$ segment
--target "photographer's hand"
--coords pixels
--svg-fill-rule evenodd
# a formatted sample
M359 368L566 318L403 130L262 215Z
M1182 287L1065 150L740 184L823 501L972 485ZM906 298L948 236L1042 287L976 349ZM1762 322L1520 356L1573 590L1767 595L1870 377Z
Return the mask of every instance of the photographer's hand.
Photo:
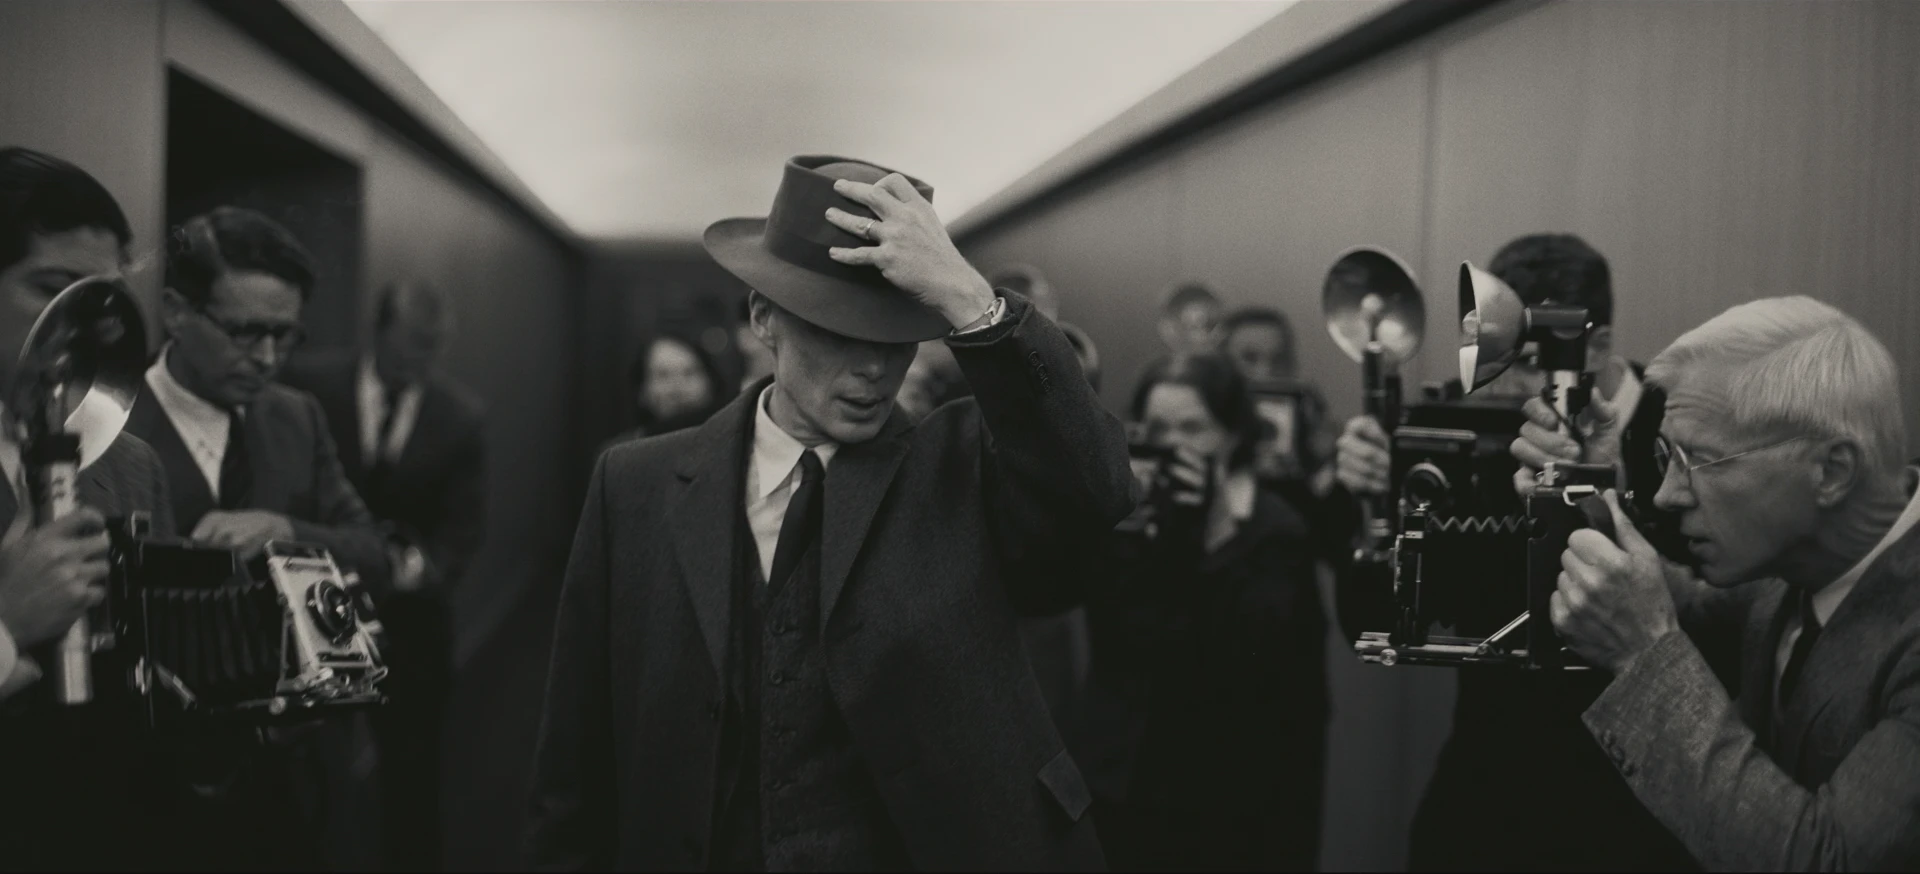
M0 553L0 620L21 648L30 648L58 638L89 608L106 597L103 582L108 572L107 557L109 542L100 513L84 507L45 526L27 531L14 543Z
M1574 531L1562 556L1563 571L1550 601L1550 619L1575 653L1617 675L1627 669L1635 658L1667 634L1680 628L1666 565L1621 509L1616 491L1608 490L1603 497L1612 515L1618 544L1592 528Z
M1522 408L1527 420L1509 449L1521 466L1514 474L1515 490L1523 498L1530 496L1536 487L1538 473L1550 462L1602 464L1616 464L1619 458L1619 440L1624 421L1616 409L1596 392L1575 424L1582 437L1579 441L1558 431L1562 423L1560 416L1543 398L1535 397L1528 400Z
M190 539L215 547L234 550L242 561L250 560L261 553L266 542L273 540L291 540L294 536L293 526L286 516L266 511L246 510L242 511L215 511L207 513L195 527Z
M1389 436L1372 416L1362 415L1349 419L1335 446L1335 473L1340 484L1355 495L1383 495L1389 490L1392 467Z

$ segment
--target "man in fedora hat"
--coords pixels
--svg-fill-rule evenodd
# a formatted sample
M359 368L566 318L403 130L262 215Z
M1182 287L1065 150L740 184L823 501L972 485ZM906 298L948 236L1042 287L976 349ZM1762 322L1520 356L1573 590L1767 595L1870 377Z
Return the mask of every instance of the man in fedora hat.
M1089 792L1053 725L1020 643L1017 614L1055 612L1073 600L1063 559L1131 511L1130 472L1122 425L1099 407L1062 332L1019 295L996 291L959 255L931 207L929 186L867 162L806 155L789 161L769 217L720 221L705 232L707 251L752 288L752 328L775 353L775 371L698 429L617 445L601 456L590 486L561 597L533 785L528 861L547 870L704 870L1097 869L1105 864L1087 813ZM913 423L892 404L918 342L945 337L975 394Z

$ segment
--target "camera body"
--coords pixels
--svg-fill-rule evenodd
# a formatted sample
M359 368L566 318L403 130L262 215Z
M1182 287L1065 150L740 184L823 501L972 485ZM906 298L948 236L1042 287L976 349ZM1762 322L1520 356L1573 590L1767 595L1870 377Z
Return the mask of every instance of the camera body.
M194 715L272 722L311 719L338 708L376 705L384 701L378 686L386 673L375 638L379 625L357 583L343 575L324 548L301 543L269 542L260 558L243 566L232 552L149 535L144 513L111 522L109 592L116 642L112 656L149 728Z

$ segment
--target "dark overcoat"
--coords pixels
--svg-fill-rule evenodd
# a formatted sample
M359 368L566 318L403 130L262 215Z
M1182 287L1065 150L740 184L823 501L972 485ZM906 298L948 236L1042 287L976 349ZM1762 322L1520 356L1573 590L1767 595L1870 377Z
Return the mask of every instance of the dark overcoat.
M975 396L941 407L916 426L896 411L878 438L839 449L826 474L819 620L831 694L917 869L1099 869L1105 864L1090 820L1088 790L1052 722L1019 638L1017 615L1056 611L1075 597L1059 562L1131 511L1130 474L1123 427L1099 405L1064 334L1011 293L1002 323L950 343ZM702 427L614 446L601 456L593 476L563 587L533 782L528 861L547 871L701 869L708 864L730 621L728 601L758 389L747 392Z

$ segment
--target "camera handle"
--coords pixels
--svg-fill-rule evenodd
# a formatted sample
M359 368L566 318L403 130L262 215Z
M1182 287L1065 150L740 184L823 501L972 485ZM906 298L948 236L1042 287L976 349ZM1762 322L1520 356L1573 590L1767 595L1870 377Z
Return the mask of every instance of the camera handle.
M1385 347L1375 339L1364 348L1362 357L1364 413L1374 419L1385 433L1399 425L1402 390L1401 377L1387 359ZM1363 541L1356 551L1356 562L1377 564L1388 562L1394 547L1393 521L1395 497L1390 493L1368 496L1362 505L1367 515L1362 529Z
M45 526L78 510L77 483L81 451L79 435L63 430L34 435L26 447L23 457L36 527ZM56 700L62 705L80 705L93 699L92 655L94 651L110 644L110 638L95 631L111 633L103 602L75 621L57 644L56 657L49 671Z

